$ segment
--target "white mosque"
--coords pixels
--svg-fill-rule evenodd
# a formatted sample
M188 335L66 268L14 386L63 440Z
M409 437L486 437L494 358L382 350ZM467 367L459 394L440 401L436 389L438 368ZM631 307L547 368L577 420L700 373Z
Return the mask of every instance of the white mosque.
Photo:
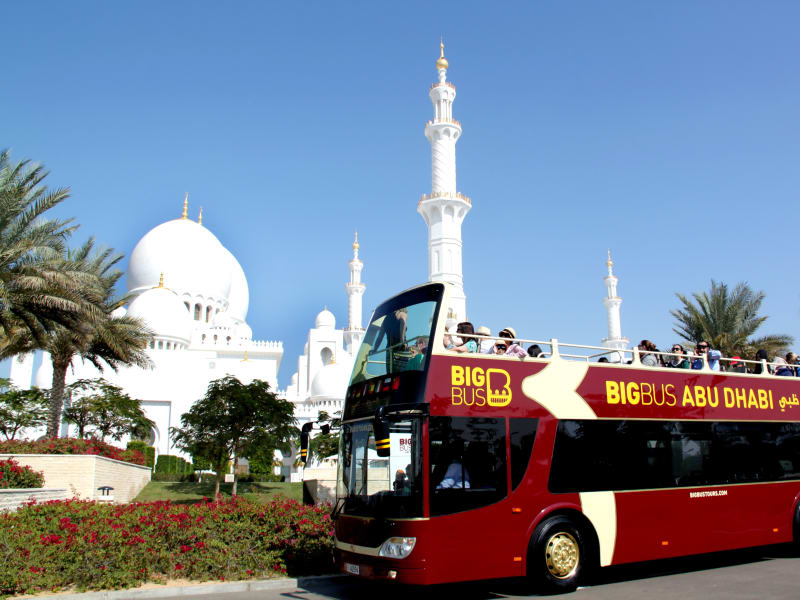
M355 353L363 337L362 302L364 287L357 234L353 246L353 257L348 264L350 277L345 287L348 298L347 326L337 330L335 317L326 307L317 315L289 385L281 391L276 377L283 355L282 341L256 340L246 320L249 303L247 279L237 260L202 222L202 211L196 221L187 218L188 193L181 217L156 226L139 241L132 252L127 273L127 290L132 299L126 308L119 309L144 320L154 333L148 352L155 367L151 370L128 368L100 373L91 364L78 361L68 373L68 382L102 376L142 402L146 415L155 422L150 441L159 454L179 454L169 439L169 428L179 426L181 416L205 392L210 381L230 374L245 382L260 378L294 404L298 426L317 420L320 410L332 415L341 411ZM431 145L432 167L432 190L420 198L417 208L428 228L428 268L430 281L446 281L457 288L447 313L452 322L466 320L466 297L463 289L461 224L471 207L471 200L456 190L455 145L462 133L461 123L452 117L456 88L447 78L448 63L442 46L436 65L438 80L429 89L435 117L425 125L425 134ZM601 342L610 349L628 348L628 340L622 337L617 282L608 253L605 303L609 335ZM12 360L10 378L17 387L28 388L32 382L41 389L52 386L52 365L47 355L33 378L33 355L25 355ZM292 470L293 457L283 458L283 472Z

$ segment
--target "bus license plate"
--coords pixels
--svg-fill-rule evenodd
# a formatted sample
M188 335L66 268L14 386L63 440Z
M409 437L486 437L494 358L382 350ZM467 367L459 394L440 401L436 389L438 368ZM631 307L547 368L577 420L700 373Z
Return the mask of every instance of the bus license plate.
M358 575L360 574L360 570L359 565L345 562L344 567L345 565L345 571L351 574Z

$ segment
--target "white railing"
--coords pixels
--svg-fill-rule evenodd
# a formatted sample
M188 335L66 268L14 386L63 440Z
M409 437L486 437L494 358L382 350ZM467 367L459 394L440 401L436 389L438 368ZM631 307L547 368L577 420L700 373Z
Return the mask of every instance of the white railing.
M475 334L464 335L477 340L486 340L512 342L527 346L538 345L543 353L537 358L521 357L517 360L540 360L561 359L585 362L606 362L599 359L606 357L609 365L617 366L622 365L653 369L673 368L666 365L674 358L689 360L689 370L698 359L702 361L701 371L714 372L710 367L706 354L699 355L687 352L683 354L667 352L653 351L642 352L638 347L622 349L612 349L602 346L575 344L560 342L555 338L546 341L521 338L513 339ZM757 374L769 376L779 376L774 373L781 367L787 367L796 373L800 366L784 363L768 362L764 360L750 360L738 358L720 357L719 362L724 367L723 372L737 374ZM657 356L659 364L655 366L646 365L641 362L641 356L651 354ZM499 358L503 356L489 353L481 356ZM754 373L758 366L761 366L760 373ZM460 334L452 333L453 337Z

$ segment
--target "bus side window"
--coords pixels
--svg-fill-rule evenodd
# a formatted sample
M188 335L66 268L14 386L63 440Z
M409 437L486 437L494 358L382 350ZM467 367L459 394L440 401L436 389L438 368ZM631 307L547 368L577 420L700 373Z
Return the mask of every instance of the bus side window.
M465 511L494 503L507 496L506 445L505 419L495 418L431 417L429 421L431 510L433 516Z
M518 487L524 477L531 457L538 424L538 419L524 418L511 418L509 422L510 442L510 456L511 478L512 491Z

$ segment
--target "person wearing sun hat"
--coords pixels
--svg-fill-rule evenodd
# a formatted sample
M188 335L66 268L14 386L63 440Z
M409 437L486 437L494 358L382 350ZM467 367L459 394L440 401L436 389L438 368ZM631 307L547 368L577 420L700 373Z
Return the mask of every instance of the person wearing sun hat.
M493 352L494 341L490 339L480 338L478 339L479 345L479 354L489 354ZM480 326L476 331L476 335L487 336L491 336L491 330L486 326Z
M514 341L516 337L516 331L511 327L506 327L499 332L498 336L509 340L505 355L523 358L528 356L527 352L521 345Z

